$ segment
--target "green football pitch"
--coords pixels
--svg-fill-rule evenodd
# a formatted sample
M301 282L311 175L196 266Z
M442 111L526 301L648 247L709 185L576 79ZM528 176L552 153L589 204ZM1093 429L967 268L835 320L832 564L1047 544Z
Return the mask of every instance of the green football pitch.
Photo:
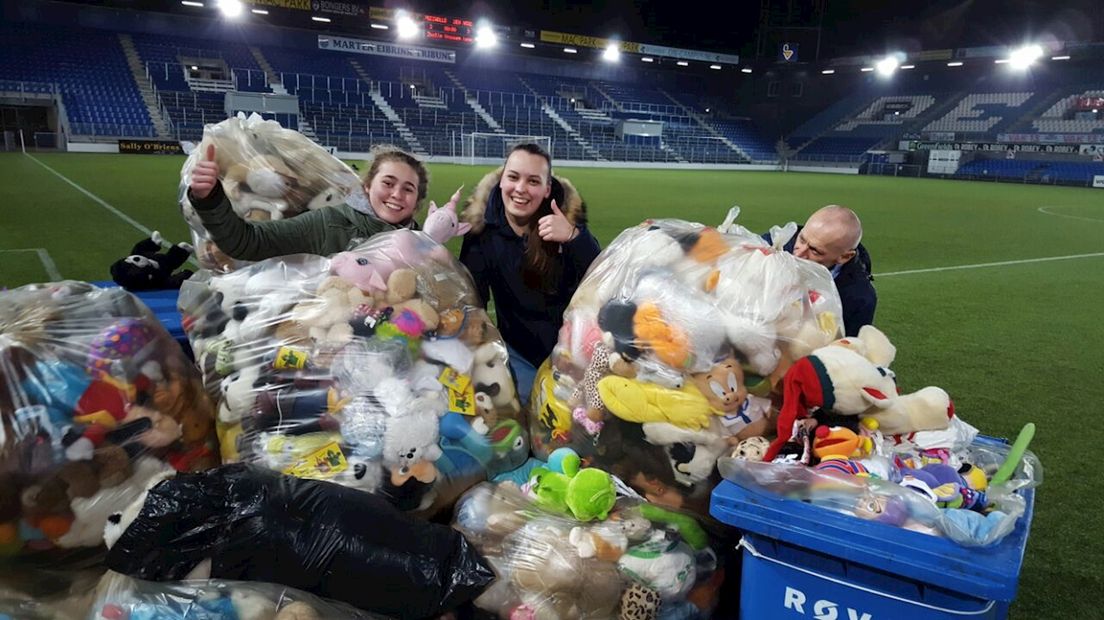
M959 414L987 435L1012 438L1025 422L1035 422L1039 429L1032 447L1044 464L1046 477L1036 496L1036 510L1013 618L1079 618L1102 617L1095 593L1103 592L1104 501L1093 496L1087 459L1104 441L1104 377L1104 322L1097 322L1104 304L1104 190L824 174L560 168L557 172L574 180L587 202L592 229L603 245L643 219L669 217L718 225L731 205L742 207L741 223L754 231L806 217L816 207L835 202L857 210L865 227L864 242L872 256L879 301L876 323L899 347L894 368L904 392L935 384L952 393ZM188 231L176 205L181 157L163 156L44 154L0 154L0 287L61 278L109 280L108 266L144 236L142 228L160 230L168 240L186 240ZM459 184L472 188L487 168L433 164L430 197L442 204Z

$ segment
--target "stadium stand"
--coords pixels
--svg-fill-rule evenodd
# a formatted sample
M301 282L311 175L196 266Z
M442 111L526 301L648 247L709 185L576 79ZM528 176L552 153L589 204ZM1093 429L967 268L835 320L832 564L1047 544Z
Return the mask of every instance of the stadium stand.
M941 118L932 122L925 127L926 131L986 134L992 132L1002 120L1012 121L1020 108L1033 96L1032 92L1014 92L1012 93L992 93L970 94L963 98L958 105Z
M0 27L0 80L55 84L61 96L70 131L74 135L136 137L154 137L156 133L149 114L127 64L123 50L115 33L88 29L67 29L3 23ZM87 54L88 49L97 49L97 54Z

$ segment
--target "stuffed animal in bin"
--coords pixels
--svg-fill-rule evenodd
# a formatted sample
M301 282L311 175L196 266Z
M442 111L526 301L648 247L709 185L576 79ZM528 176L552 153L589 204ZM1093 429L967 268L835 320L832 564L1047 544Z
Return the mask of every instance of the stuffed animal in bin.
M177 289L194 273L187 269L174 273L186 262L193 252L193 247L184 241L169 247L167 252L161 253L164 238L155 230L149 238L141 240L133 246L130 255L117 261L111 265L110 272L114 282L128 291L135 292L155 290Z

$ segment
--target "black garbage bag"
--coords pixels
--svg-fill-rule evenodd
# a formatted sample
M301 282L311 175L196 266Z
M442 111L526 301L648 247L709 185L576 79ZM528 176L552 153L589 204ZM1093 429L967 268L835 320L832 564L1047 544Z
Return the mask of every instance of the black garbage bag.
M400 618L423 618L439 615L477 597L494 579L494 573L480 554L457 532L446 526L425 522L403 514L382 498L329 482L301 479L246 464L234 464L196 474L181 474L155 485L139 511L129 510L112 516L112 526L122 530L107 556L108 568L135 577L158 581L182 579L205 559L211 559L211 578L278 583L351 604L360 608Z

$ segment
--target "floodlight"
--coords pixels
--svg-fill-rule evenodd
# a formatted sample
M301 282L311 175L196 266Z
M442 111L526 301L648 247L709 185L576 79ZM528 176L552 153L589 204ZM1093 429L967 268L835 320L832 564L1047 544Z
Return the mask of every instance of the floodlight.
M528 49L535 49L535 44L531 43L522 43L521 42L520 47Z
M859 70L864 73L868 72L872 72L874 71L874 67L863 67Z
M191 0L182 0L181 3L182 5L200 8L204 7L204 3Z
M270 13L266 10L264 9L260 9L255 8L251 9L252 14L263 15L267 15Z
M602 56L605 61L610 62L618 62L620 58L620 52L617 43L610 43L603 52Z
M398 31L398 37L401 39L410 39L415 37L418 33L418 27L412 18L404 12L401 12L397 15L396 20Z
M383 30L389 30L390 28L388 25L380 23L371 23L370 26L372 29Z
M562 49L564 53L572 54L576 54L577 53L577 49L569 47L566 47Z
M479 48L491 48L497 45L498 40L496 34L491 26L487 24L482 24L477 27L475 39L476 46Z
M820 72L824 75L831 75L835 73L835 69L825 69L827 70L823 70Z
M747 74L751 74L753 71L750 67L745 67L741 69L741 72Z
M683 66L684 67L689 66L689 63L685 61L677 61L677 63L675 63L679 66Z
M1028 68L1044 55L1044 49L1039 45L1035 44L1022 47L1013 51L1009 57L1009 64L1013 69L1024 70Z
M225 18L237 18L243 13L243 6L241 0L218 0L217 5L219 10Z
M915 65L903 65L899 67L899 69L904 70L910 70L915 68Z
M709 68L713 70L721 70L722 68L722 66L720 65L714 64L709 66Z
M650 57L642 57L640 61L650 63L654 62L654 59Z
M310 20L323 23L329 23L332 21L330 18L318 16L312 16Z
M1059 61L1070 60L1070 56L1068 55L1060 55L1056 56L1052 56L1051 59L1053 61Z
M963 66L964 63L960 61L951 61L953 62L949 62L945 65L948 67L959 67Z
M899 60L896 55L889 55L875 64L875 67L879 75L885 77L889 77L899 68L900 64Z

